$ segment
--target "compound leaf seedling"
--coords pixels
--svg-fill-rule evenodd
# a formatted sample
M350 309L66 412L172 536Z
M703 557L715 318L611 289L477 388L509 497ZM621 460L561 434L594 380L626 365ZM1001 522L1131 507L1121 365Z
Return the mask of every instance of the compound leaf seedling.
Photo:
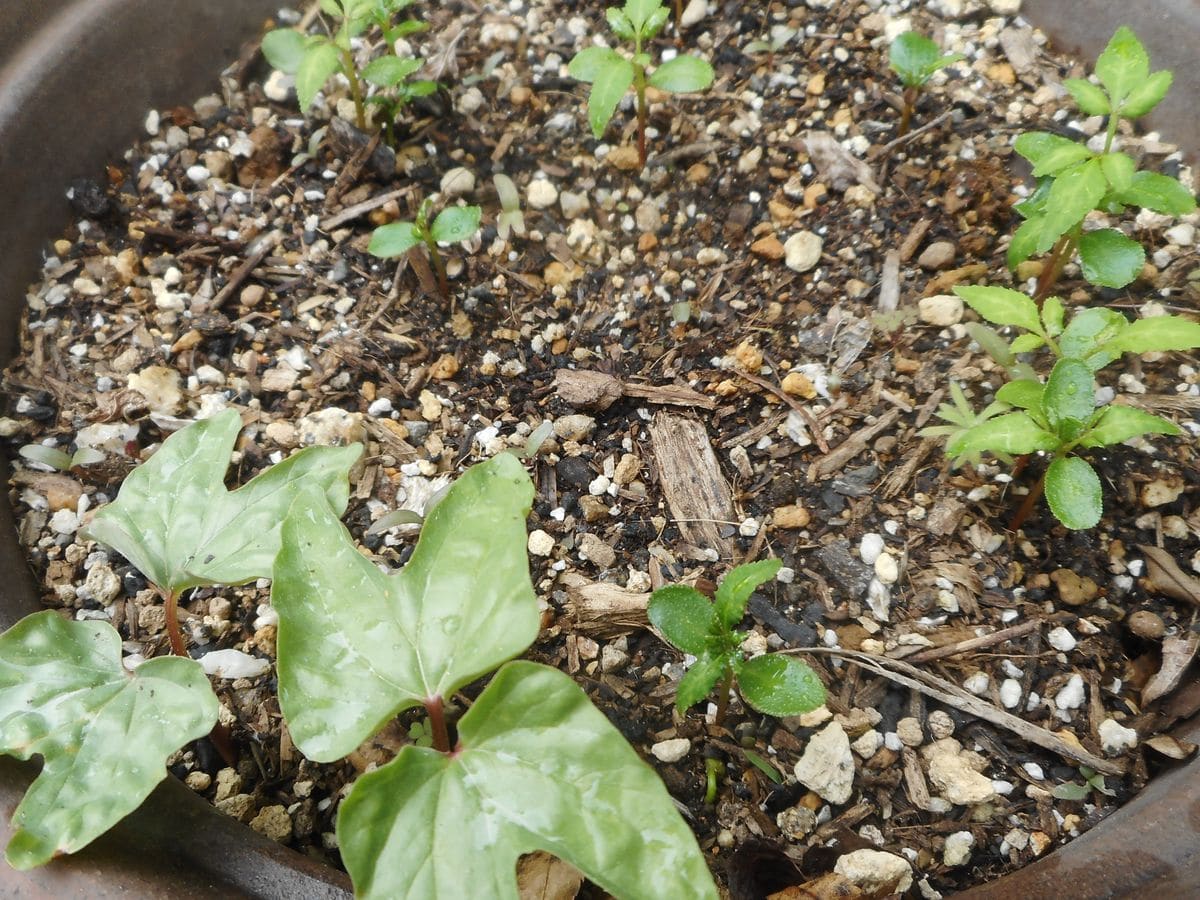
M1109 117L1102 152L1094 152L1083 144L1053 133L1033 132L1020 135L1014 145L1017 152L1032 164L1037 190L1014 207L1024 220L1014 235L1008 249L1008 264L1011 269L1035 254L1051 252L1038 278L1037 300L1047 296L1068 261L1078 252L1083 276L1089 283L1118 289L1130 284L1142 270L1146 253L1139 243L1115 228L1105 228L1084 233L1083 220L1095 209L1115 216L1128 207L1140 207L1171 216L1186 215L1196 209L1195 197L1177 180L1162 174L1138 171L1133 158L1112 148L1120 121L1137 119L1152 110L1164 97L1173 80L1170 71L1150 72L1148 55L1133 31L1123 26L1117 30L1095 64L1099 86L1083 79L1069 79L1064 83L1084 113Z
M916 32L910 31L898 35L889 46L889 68L898 75L904 89L902 117L898 134L902 136L908 133L913 111L920 92L936 72L966 58L960 53L943 54L936 42Z
M29 615L0 636L0 752L23 760L41 754L45 763L13 816L14 833L6 852L7 862L19 870L47 863L53 857L81 849L139 806L166 774L166 758L187 743L208 733L218 718L218 701L199 665L190 659L167 657L148 660L130 674L121 666L121 635L107 622L67 621L51 610Z
M515 859L536 849L547 850L576 866L597 884L620 897L717 897L703 857L661 782L566 675L530 662L504 664L458 723L456 741L445 718L445 699L530 646L539 631L540 616L527 567L525 522L534 494L529 477L514 454L503 453L468 470L428 514L417 546L403 570L387 576L361 554L318 490L299 498L286 519L271 595L280 616L278 640L280 702L296 745L311 759L328 762L349 753L405 708L425 706L433 747L405 746L394 761L360 778L340 808L337 828L340 850L360 897L516 897Z
M718 588L713 603L693 587L673 584L653 592L648 609L649 620L674 647L697 658L678 684L676 706L680 713L707 697L714 687L718 687L717 723L723 722L730 689L736 683L743 699L757 711L774 716L797 715L819 707L826 699L823 685L809 666L789 656L768 653L746 660L740 646L747 635L734 629L744 616L746 605L755 588L774 577L783 564L778 560L765 560L733 568Z
M99 509L86 529L86 536L112 547L128 559L165 597L173 651L185 655L174 610L180 593L191 587L216 584L240 584L269 575L279 546L280 525L302 485L321 490L328 503L341 512L349 501L348 471L360 454L361 446L308 448L271 467L234 492L225 490L224 477L241 422L238 412L231 409L191 425L168 437L156 453L126 478L115 501Z
M637 99L639 165L644 168L646 161L646 130L648 114L646 85L671 93L698 92L706 89L713 83L714 73L710 63L698 57L682 54L660 65L648 77L646 70L651 58L642 47L661 30L669 15L661 0L627 0L623 7L610 7L606 13L610 27L620 39L633 42L632 58L627 57L609 47L593 46L580 51L568 66L572 77L592 85L588 100L588 117L594 136L600 138L623 97L632 85Z
M482 212L479 206L453 206L444 208L430 224L429 217L433 203L427 199L419 207L414 220L389 223L374 229L367 251L381 258L394 258L403 255L419 244L424 244L433 264L443 298L450 296L445 264L438 248L439 243L453 243L467 240L479 230Z

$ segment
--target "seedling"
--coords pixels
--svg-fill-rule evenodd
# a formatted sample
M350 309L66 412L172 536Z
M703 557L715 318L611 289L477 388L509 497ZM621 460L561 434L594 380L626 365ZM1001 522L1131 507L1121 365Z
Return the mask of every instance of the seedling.
M516 186L508 176L498 172L492 177L501 206L502 211L497 217L496 226L498 235L503 241L508 239L510 231L518 235L525 235L525 223Z
M395 144L394 124L399 119L407 105L416 99L436 92L438 86L435 81L423 79L410 80L425 62L419 58L401 58L391 55L375 59L363 69L363 79L385 91L385 93L377 93L367 98L366 103L378 106L381 110L385 137L390 144Z
M58 471L66 472L76 468L94 464L103 461L105 457L103 453L90 447L80 447L72 454L44 444L28 444L19 448L18 453L22 458Z
M892 42L889 49L889 68L899 76L903 89L902 98L903 104L899 135L903 136L908 133L913 112L921 91L936 72L966 58L960 53L943 54L936 42L916 32L910 31L898 35Z
M1016 530L1044 491L1053 514L1066 527L1077 530L1095 527L1103 513L1100 477L1075 451L1104 447L1147 434L1179 435L1181 431L1171 421L1128 406L1110 404L1097 407L1095 373L1127 352L1137 353L1191 350L1200 346L1200 324L1177 316L1153 317L1130 322L1112 309L1083 308L1064 325L1065 311L1060 299L1050 296L1039 309L1034 300L1016 291L998 287L961 287L954 289L975 311L994 324L1025 329L1008 347L1013 355L1048 348L1057 359L1047 379L1025 378L1008 382L996 392L996 400L1017 410L989 418L948 438L947 453L956 458L987 451L999 456L1047 452L1052 458L1041 482L1030 493L1011 525Z
M644 169L646 162L646 131L648 112L645 89L647 85L672 93L695 92L707 89L712 83L715 74L708 62L696 56L680 55L660 65L648 77L646 70L652 59L642 46L658 34L670 14L660 0L627 0L622 8L612 7L607 10L608 24L620 39L633 42L632 59L608 47L592 46L580 51L568 66L572 77L592 85L588 100L588 115L593 134L598 139L603 133L622 98L632 85L637 98L638 146L639 164Z
M935 412L937 416L949 424L925 427L918 434L922 437L943 437L948 448L956 443L958 439L972 429L992 419L1011 408L1006 404L998 401L989 404L982 412L976 413L970 404L960 384L951 380L949 388L952 403L941 403ZM974 466L981 464L982 458L978 451L952 456L951 469L957 469L966 462ZM992 451L1001 461L1011 465L1014 459L1003 452Z
M1094 790L1108 797L1116 797L1116 792L1106 787L1104 776L1085 766L1080 766L1078 770L1085 783L1069 782L1055 785L1051 791L1051 795L1056 799L1074 801L1086 800Z
M375 84L395 89L422 64L420 60L403 60L390 56L396 63L415 64L409 73L397 76L395 64L383 64L387 57L376 60L359 74L350 41L375 24L382 30L389 54L393 54L396 40L425 28L423 23L409 18L393 25L392 19L399 12L412 4L416 0L319 0L320 9L337 24L333 35L308 35L291 28L275 29L265 35L262 42L262 53L274 68L295 77L297 96L302 110L307 111L320 90L331 76L340 71L349 82L358 129L367 129L363 79L374 65ZM412 90L421 82L404 86Z
M1031 196L1014 207L1024 220L1014 235L1007 254L1008 266L1013 269L1034 254L1051 253L1039 276L1035 298L1040 302L1049 294L1065 266L1078 250L1083 277L1092 284L1116 288L1130 284L1142 270L1146 254L1140 244L1112 227L1084 232L1084 219L1093 209L1117 216L1127 207L1140 207L1171 216L1185 215L1196 209L1195 197L1180 182L1166 175L1137 170L1133 158L1112 148L1121 118L1131 121L1149 113L1165 96L1173 78L1168 70L1150 73L1148 54L1131 29L1120 27L1098 59L1095 72L1100 85L1081 79L1067 79L1065 85L1084 114L1108 116L1103 150L1097 154L1083 144L1048 132L1023 133L1015 142L1015 150L1032 164L1038 186Z
M444 208L430 224L429 217L433 203L427 199L419 207L414 220L391 223L379 227L373 232L367 251L381 258L399 257L421 243L425 245L437 276L440 294L445 298L450 297L445 265L438 248L438 243L452 243L467 240L478 231L481 218L481 208L476 206L454 206Z
M720 584L713 603L691 585L671 585L653 592L647 609L650 621L674 647L697 658L677 686L676 709L682 713L706 697L717 687L716 723L723 723L730 693L735 683L743 699L757 711L774 716L797 715L819 707L825 700L825 689L811 667L787 655L767 653L747 660L741 648L747 634L734 629L744 617L745 607L754 589L775 576L783 564L775 558L735 567Z

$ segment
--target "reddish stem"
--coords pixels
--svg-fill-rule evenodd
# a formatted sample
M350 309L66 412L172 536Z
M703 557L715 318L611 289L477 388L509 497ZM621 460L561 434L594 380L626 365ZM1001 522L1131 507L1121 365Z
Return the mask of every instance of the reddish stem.
M635 66L635 84L638 104L637 111L639 167L645 169L647 157L646 146L646 131L648 116L648 107L646 99L645 82L645 71L639 66Z
M164 592L160 590L160 595L164 600L166 626L171 648L174 655L186 658L188 654L185 647L178 618L178 594L174 592Z
M1009 528L1012 532L1018 531L1026 521L1044 492L1045 472L1043 472L1034 486L1030 491L1010 521Z
M1034 299L1040 309L1044 300L1057 282L1068 258L1074 249L1074 240L1070 234L1063 234L1058 240L1052 249L1050 257L1038 278Z
M733 676L732 670L727 669L726 673L719 683L718 686L717 708L714 717L714 723L717 725L723 725L728 707L730 693L732 688Z
M431 260L433 264L439 287L439 290L444 300L449 297L448 281L445 264L436 246L436 242L431 237L427 244Z
M917 97L917 89L909 87L904 89L903 96L903 106L899 131L897 136L902 137L908 133L915 104Z
M424 703L430 722L434 749L446 754L451 751L448 732L444 712L444 704L441 696L426 699Z

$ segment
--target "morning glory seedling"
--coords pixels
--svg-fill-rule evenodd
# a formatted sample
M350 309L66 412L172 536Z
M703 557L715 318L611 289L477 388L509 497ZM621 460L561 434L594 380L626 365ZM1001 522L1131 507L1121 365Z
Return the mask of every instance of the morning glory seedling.
M263 36L262 53L273 67L295 77L297 94L301 109L307 111L320 90L331 76L340 71L349 83L359 130L367 130L364 80L375 64L382 64L389 56L377 60L359 73L350 41L374 25L382 30L389 54L394 54L395 42L402 37L422 30L427 26L410 18L394 24L393 17L416 0L319 0L320 9L337 24L333 35L308 35L291 28L276 29ZM412 73L397 76L394 65L391 72L376 68L371 82L395 89ZM410 91L419 91L422 81L406 85ZM410 64L414 60L402 60L391 56L396 62ZM412 71L420 66L419 59Z
M429 218L433 203L427 199L419 207L414 220L391 223L379 227L373 232L367 251L380 258L392 258L401 256L419 244L425 245L436 273L440 292L444 298L450 297L445 264L438 249L438 243L453 243L467 240L478 231L482 214L479 206L447 206L430 223Z
M783 564L776 558L735 567L719 585L713 603L696 589L686 585L671 585L653 592L648 607L648 619L674 647L697 658L677 687L676 709L682 712L704 699L716 687L718 692L716 722L723 722L731 688L736 684L743 699L756 711L775 716L797 715L815 709L825 702L825 688L810 666L787 655L767 653L747 660L741 648L747 634L735 629L744 616L745 607L755 588L774 577Z
M1097 61L1095 73L1100 85L1081 79L1069 79L1064 83L1083 113L1108 117L1103 150L1095 153L1082 143L1046 131L1021 134L1015 142L1015 150L1032 164L1038 186L1031 196L1014 207L1024 220L1012 238L1006 259L1011 269L1035 254L1051 253L1039 276L1035 298L1039 301L1048 295L1067 264L1078 251L1083 277L1092 284L1120 289L1133 281L1142 270L1146 255L1141 245L1114 227L1084 231L1084 219L1095 209L1115 216L1128 207L1140 207L1171 216L1185 215L1197 209L1194 196L1178 180L1157 173L1138 171L1133 158L1112 148L1121 118L1131 121L1148 113L1164 98L1173 78L1168 70L1150 73L1148 55L1132 30L1121 26Z
M974 286L954 289L975 311L993 324L1025 329L1007 348L1012 355L1048 348L1057 360L1045 381L1035 376L1010 381L996 392L996 401L1014 409L948 435L947 454L957 459L988 451L1001 458L1044 451L1052 457L1045 474L1013 519L1012 529L1018 528L1044 491L1052 513L1066 527L1076 530L1094 527L1102 516L1102 495L1100 478L1088 462L1076 455L1076 451L1105 447L1147 434L1179 435L1181 431L1174 423L1128 405L1097 405L1095 373L1126 353L1185 351L1200 347L1200 324L1177 316L1152 317L1130 322L1118 312L1103 308L1083 308L1066 323L1063 303L1056 297L1047 298L1040 308L1032 298L1007 288Z
M588 117L594 136L600 138L623 97L632 85L637 96L637 113L639 165L644 168L646 161L646 130L648 111L645 89L647 85L672 93L703 91L712 84L714 73L708 62L696 56L680 55L660 65L648 77L646 70L652 59L642 46L659 33L670 14L659 0L627 0L622 8L612 7L607 10L607 19L614 33L623 40L633 42L632 59L608 47L592 46L580 51L568 65L571 76L592 85L588 100Z
M961 53L943 54L935 41L916 32L911 31L900 34L892 42L889 49L889 66L899 77L904 88L902 97L903 105L899 135L907 134L916 102L922 89L936 72L965 58Z

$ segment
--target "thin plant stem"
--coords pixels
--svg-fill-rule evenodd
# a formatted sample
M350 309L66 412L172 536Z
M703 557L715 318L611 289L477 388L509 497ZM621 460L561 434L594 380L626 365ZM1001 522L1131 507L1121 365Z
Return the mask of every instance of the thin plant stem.
M1046 475L1044 471L1013 516L1009 524L1009 530L1015 533L1021 528L1032 512L1037 503L1043 495Z
M635 70L635 84L638 104L637 111L639 168L645 168L647 158L646 145L646 131L648 114L645 87L645 73L643 67L637 66Z
M444 753L450 753L451 749L448 731L445 719L443 699L439 696L424 700L424 704L429 718L434 750Z
M908 133L917 97L917 89L913 87L905 87L903 94L903 106L899 128L898 137L902 137Z
M159 590L160 594L164 600L166 626L171 648L174 655L186 658L188 654L185 647L178 618L178 596L176 592Z
M717 707L715 712L714 721L716 725L723 725L728 707L730 693L732 689L733 678L733 674L732 670L727 668L725 673L718 685Z
M436 241L430 236L426 243L434 268L438 283L440 293L444 299L449 297L448 281L445 264L437 248Z
M1078 239L1077 234L1073 231L1061 236L1052 249L1050 258L1039 276L1034 298L1039 309L1057 282L1068 259L1073 255Z
M343 71L349 81L353 100L355 108L356 124L360 131L366 131L366 118L363 97L362 86L356 72L353 56L349 49L341 50Z

